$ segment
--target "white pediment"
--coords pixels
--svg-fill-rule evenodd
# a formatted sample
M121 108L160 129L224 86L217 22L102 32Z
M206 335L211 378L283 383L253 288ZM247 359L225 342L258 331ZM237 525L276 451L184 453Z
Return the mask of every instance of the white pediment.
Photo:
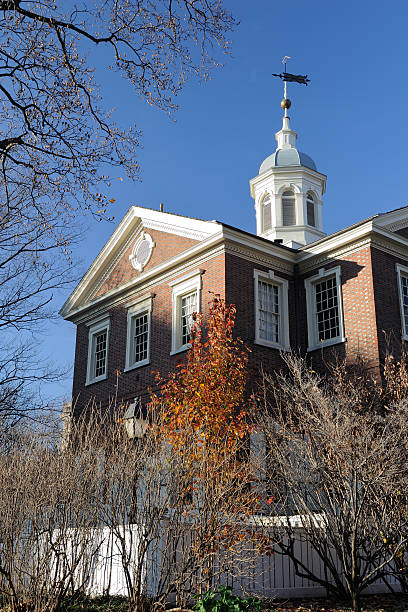
M132 243L140 234L144 230L156 230L174 235L188 238L199 241L204 240L219 231L220 227L218 223L213 221L204 221L136 206L132 206L70 296L61 308L60 315L68 319L73 312L93 301L98 292Z
M394 232L408 227L408 206L405 206L398 209L382 214L378 215L375 219L374 224L379 227L381 227L389 231Z

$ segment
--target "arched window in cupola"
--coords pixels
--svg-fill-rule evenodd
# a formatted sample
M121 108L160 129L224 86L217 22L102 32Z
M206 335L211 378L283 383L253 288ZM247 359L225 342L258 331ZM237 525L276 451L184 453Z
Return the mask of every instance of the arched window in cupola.
M315 217L315 200L314 196L312 192L308 192L307 195L306 201L307 211L307 224L314 227L316 226Z
M295 198L294 192L291 190L285 190L282 194L282 226L291 226L296 224Z
M265 194L262 199L261 202L262 227L262 231L265 232L271 229L272 225L271 204L271 199L269 194Z

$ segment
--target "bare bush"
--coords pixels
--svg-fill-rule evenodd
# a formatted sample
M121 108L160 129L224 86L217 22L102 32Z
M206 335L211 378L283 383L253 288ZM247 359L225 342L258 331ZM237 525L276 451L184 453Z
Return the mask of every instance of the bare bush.
M309 368L306 360L291 355L285 357L287 372L264 377L263 400L264 406L259 418L259 427L265 435L267 454L266 480L276 499L274 524L275 528L276 550L290 557L298 574L322 585L330 594L351 599L354 610L359 610L359 598L364 589L379 579L388 584L387 577L399 571L397 560L406 555L407 539L407 497L408 407L405 363L393 366L389 358L384 384L360 363L349 366L344 362L335 364L324 378ZM299 525L324 565L326 574L323 579L297 556L295 544Z
M9 601L11 610L51 611L57 609L64 598L83 588L88 579L96 544L94 533L98 518L98 500L101 485L99 453L92 430L83 427L81 443L62 452L55 443L54 437L43 433L26 430L14 433L12 440L6 435L0 454L0 485L2 492L0 499L0 589Z
M270 540L262 528L251 521L252 514L259 508L259 492L253 487L255 463L248 460L248 444L246 439L237 439L235 444L225 453L220 453L215 462L212 446L206 447L205 440L201 438L200 458L192 472L191 455L195 452L198 441L196 432L191 431L190 436L184 432L184 448L182 452L175 451L174 447L168 445L168 456L171 462L167 477L170 496L170 506L165 533L167 554L171 564L169 578L178 605L185 607L191 603L191 595L201 593L233 580L236 585L249 583L254 576L255 566L259 554L270 553L272 549Z
M110 435L109 445L104 444L104 493L101 499L101 523L110 535L109 539L123 569L128 597L135 607L142 608L147 596L153 596L158 604L174 598L178 605L185 606L190 603L192 594L204 591L229 577L240 578L243 570L247 579L260 549L269 550L267 537L250 523L249 518L257 503L257 493L251 487L254 466L248 460L247 440L238 438L229 453L220 453L218 462L215 467L213 448L201 444L199 465L192 474L191 455L196 452L197 436L192 430L190 437L184 432L183 449L175 448L164 434L164 413L157 407L150 413L143 438L130 439L123 436L123 428L114 427Z
M105 410L95 405L71 422L62 445L52 430L24 430L16 428L1 439L0 470L0 591L9 602L12 611L53 612L66 600L80 593L126 593L133 608L143 609L147 597L153 597L159 605L175 598L181 606L189 603L193 593L202 592L228 579L248 579L259 552L271 552L270 542L258 526L251 522L252 513L257 510L259 493L253 486L254 463L249 462L247 437L234 436L223 453L219 440L217 458L212 445L206 445L196 431L185 432L182 448L175 448L164 433L162 411L154 410L135 429L141 437L129 437L123 418L125 406L117 408L113 405ZM198 443L200 460L191 465L191 458L197 451Z

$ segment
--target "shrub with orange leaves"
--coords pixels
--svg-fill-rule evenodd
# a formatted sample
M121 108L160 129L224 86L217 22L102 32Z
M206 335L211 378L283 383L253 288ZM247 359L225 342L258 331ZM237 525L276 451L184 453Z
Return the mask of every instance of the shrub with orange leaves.
M191 346L184 361L165 380L157 375L160 391L152 397L150 408L155 417L157 435L161 436L174 455L170 471L176 463L183 466L179 473L171 475L172 482L179 478L180 489L174 499L173 510L181 509L191 527L191 544L188 549L190 568L194 575L196 590L209 589L216 581L214 566L220 571L235 571L239 564L236 555L246 554L246 572L251 565L248 556L261 548L271 550L269 540L256 530L248 519L257 509L260 503L254 476L256 470L249 456L249 435L252 431L251 416L251 398L247 398L248 364L249 349L238 339L233 336L236 309L216 295L210 303L209 315L204 326L202 314L196 314L191 334Z
M175 372L170 373L166 381L157 376L160 386L160 393L152 397L151 408L156 409L160 406L162 421L161 431L176 450L185 452L186 438L190 440L192 433L198 441L194 449L194 460L199 459L205 449L211 449L216 457L232 451L238 439L243 439L251 429L247 419L247 408L245 398L247 375L248 349L241 340L232 337L236 311L235 306L226 304L219 296L215 296L210 305L206 337L203 341L202 324L202 314L195 314L195 319L191 332L191 347L188 352L186 362L178 364Z

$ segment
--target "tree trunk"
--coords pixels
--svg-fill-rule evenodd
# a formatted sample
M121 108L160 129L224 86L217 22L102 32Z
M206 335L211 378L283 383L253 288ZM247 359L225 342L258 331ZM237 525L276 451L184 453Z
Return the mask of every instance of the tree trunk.
M352 607L354 612L361 612L360 601L359 594L355 592L353 592L352 594L351 592L352 603Z

